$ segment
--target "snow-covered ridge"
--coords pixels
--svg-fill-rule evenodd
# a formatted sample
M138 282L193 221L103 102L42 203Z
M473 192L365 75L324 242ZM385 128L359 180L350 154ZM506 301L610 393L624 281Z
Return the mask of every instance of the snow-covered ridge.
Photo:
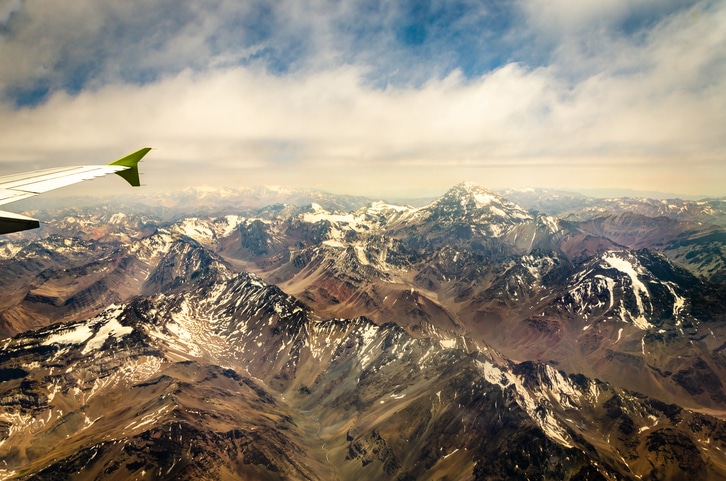
M350 227L355 228L354 226L360 227L362 219L358 218L357 220L353 213L345 214L334 214L327 211L317 203L311 204L312 212L307 212L302 214L302 221L310 223L315 223L323 221L328 221L334 223L339 223L354 224Z
M84 346L80 353L84 355L101 348L110 337L117 341L133 332L133 327L122 325L120 319L126 306L111 305L97 316L89 320L70 324L61 325L47 331L45 337L38 339L32 337L9 341L5 347L11 349L33 344L48 346L54 345L62 347L69 346Z
M235 231L239 225L243 224L246 220L244 217L232 214L224 216L208 219L201 219L196 217L192 217L181 219L168 228L171 232L189 237L204 245L210 245L222 238L227 236Z
M587 330L595 322L615 321L630 324L640 330L651 330L657 328L680 328L685 316L689 316L686 309L687 299L681 287L674 282L660 279L651 269L668 269L670 264L664 258L660 260L651 254L626 251L609 250L594 259L571 277L566 293L558 299L558 308L575 315L588 324L582 329ZM692 316L691 321L698 322ZM676 275L675 270L670 275Z
M414 207L394 205L379 201L371 204L369 206L353 212L347 213L330 213L317 203L311 204L311 212L306 212L301 215L301 219L305 222L314 223L325 221L338 224L337 228L350 229L360 233L365 233L382 228L393 222L397 221L418 210Z
M11 259L19 252L23 249L24 245L17 243L6 242L6 243L0 244L0 259Z
M170 248L176 240L176 236L172 234L169 230L163 229L159 229L156 233L133 243L124 248L131 254L135 254L141 260L145 262L152 262L169 252Z
M503 390L510 387L515 389L517 402L539 426L550 439L566 447L573 447L573 441L566 427L553 413L553 404L568 409L578 409L585 403L598 401L599 391L596 381L588 380L587 390L583 390L555 369L548 365L543 366L544 372L539 374L540 381L535 389L527 388L524 377L515 374L509 369L503 368L488 361L476 361L476 364L483 376L489 383L500 386Z

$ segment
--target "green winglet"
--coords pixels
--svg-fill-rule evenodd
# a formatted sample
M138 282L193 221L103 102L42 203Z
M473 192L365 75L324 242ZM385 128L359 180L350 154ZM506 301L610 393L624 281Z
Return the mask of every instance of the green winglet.
M124 178L127 182L133 186L140 186L140 183L138 167L138 163L152 148L144 148L108 164L109 165L120 165L128 168L122 171L116 172L116 174Z

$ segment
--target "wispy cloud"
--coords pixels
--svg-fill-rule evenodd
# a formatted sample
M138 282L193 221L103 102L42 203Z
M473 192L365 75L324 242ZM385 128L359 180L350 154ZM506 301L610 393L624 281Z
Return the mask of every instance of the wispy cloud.
M726 6L720 2L699 2L685 6L671 2L584 2L575 6L537 0L513 2L327 2L303 2L208 2L202 9L197 2L78 2L63 11L38 1L16 6L0 30L0 46L18 68L0 67L0 86L7 100L0 106L0 161L22 160L41 165L44 159L67 162L72 158L119 154L142 143L158 147L155 157L160 182L162 166L183 165L188 177L174 179L180 183L201 179L226 185L242 183L294 183L383 195L437 191L465 177L494 187L530 184L572 188L610 186L724 195L726 141Z

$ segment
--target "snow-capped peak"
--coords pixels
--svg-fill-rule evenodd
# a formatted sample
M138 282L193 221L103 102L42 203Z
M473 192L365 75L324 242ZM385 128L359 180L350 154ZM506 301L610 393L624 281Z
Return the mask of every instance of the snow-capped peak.
M472 222L480 221L490 223L494 220L511 224L533 219L530 213L516 204L503 198L497 194L472 182L462 182L421 210L427 210L438 217L442 216Z

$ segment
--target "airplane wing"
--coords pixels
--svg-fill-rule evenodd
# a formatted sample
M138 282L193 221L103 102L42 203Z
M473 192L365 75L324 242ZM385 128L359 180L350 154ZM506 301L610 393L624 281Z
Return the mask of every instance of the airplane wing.
M114 173L122 177L133 186L140 186L138 163L151 149L144 148L106 165L93 165L48 169L0 177L0 205L10 203L62 187L109 174ZM39 221L29 217L8 212L0 211L0 234L4 234L39 227Z

